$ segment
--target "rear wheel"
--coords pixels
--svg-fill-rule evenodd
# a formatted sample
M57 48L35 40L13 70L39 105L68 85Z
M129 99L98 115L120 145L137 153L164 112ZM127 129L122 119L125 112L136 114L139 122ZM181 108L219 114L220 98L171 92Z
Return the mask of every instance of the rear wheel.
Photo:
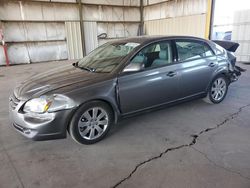
M216 104L221 102L222 101L223 101L226 96L228 88L228 79L223 75L219 75L213 80L209 88L207 96L205 100L208 102Z
M74 115L70 124L69 129L70 134L73 139L77 142L83 144L92 144L97 142L104 138L110 129L112 125L113 121L113 114L112 110L109 105L103 102L96 101L92 101L90 102L85 104L78 109Z

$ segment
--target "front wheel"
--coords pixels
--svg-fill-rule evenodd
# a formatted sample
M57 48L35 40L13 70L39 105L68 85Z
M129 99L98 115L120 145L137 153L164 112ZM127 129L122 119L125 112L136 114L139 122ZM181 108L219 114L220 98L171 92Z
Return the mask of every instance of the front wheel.
M228 80L224 75L220 75L213 79L213 80L209 87L208 92L206 99L206 101L216 104L221 102L222 101L223 101L227 93L228 89Z
M92 144L97 142L104 138L110 129L112 125L113 121L113 114L112 110L109 105L103 102L96 101L92 101L90 102L85 104L78 109L74 115L71 122L69 126L69 132L72 138L77 142L81 144Z

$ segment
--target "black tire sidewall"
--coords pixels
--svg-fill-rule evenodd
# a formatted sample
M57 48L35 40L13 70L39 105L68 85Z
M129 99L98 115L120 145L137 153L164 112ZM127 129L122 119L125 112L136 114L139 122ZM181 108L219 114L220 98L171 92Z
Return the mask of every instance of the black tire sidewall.
M210 85L208 93L209 97L209 99L212 103L217 104L223 101L227 94L228 90L229 82L227 78L223 75L219 75L215 77L212 81ZM224 96L219 100L214 100L212 96L212 91L211 93L212 86L215 80L219 78L221 78L225 80L226 84L226 90Z
M100 101L92 101L82 105L78 108L73 116L69 126L69 132L72 138L77 142L81 144L87 144L85 145L92 144L93 144L101 140L106 136L110 129L113 124L114 117L113 112L110 106L104 102ZM81 135L80 135L78 127L78 122L84 112L89 109L94 107L99 107L103 109L107 112L108 118L109 120L108 125L104 133L99 137L95 139L91 140L84 139Z

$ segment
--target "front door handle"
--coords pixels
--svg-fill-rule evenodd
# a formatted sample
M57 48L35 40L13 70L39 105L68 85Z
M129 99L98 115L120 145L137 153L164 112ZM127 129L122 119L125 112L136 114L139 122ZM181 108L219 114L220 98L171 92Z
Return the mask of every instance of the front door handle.
M167 76L169 77L173 77L178 73L171 71L167 73Z
M217 64L213 62L209 63L210 68L211 67L213 67Z

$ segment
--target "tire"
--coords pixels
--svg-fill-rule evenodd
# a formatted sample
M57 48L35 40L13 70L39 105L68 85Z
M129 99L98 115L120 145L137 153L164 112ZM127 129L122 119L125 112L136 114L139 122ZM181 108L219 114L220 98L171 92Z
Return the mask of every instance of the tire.
M228 89L229 82L227 78L223 75L219 75L214 78L209 87L208 90L207 97L206 95L205 101L212 104L217 104L223 101L226 96Z
M99 101L92 101L82 105L75 113L73 116L69 126L69 133L71 136L77 143L82 144L87 144L85 145L93 144L101 140L106 136L110 129L113 124L114 117L113 112L111 108L107 103Z

